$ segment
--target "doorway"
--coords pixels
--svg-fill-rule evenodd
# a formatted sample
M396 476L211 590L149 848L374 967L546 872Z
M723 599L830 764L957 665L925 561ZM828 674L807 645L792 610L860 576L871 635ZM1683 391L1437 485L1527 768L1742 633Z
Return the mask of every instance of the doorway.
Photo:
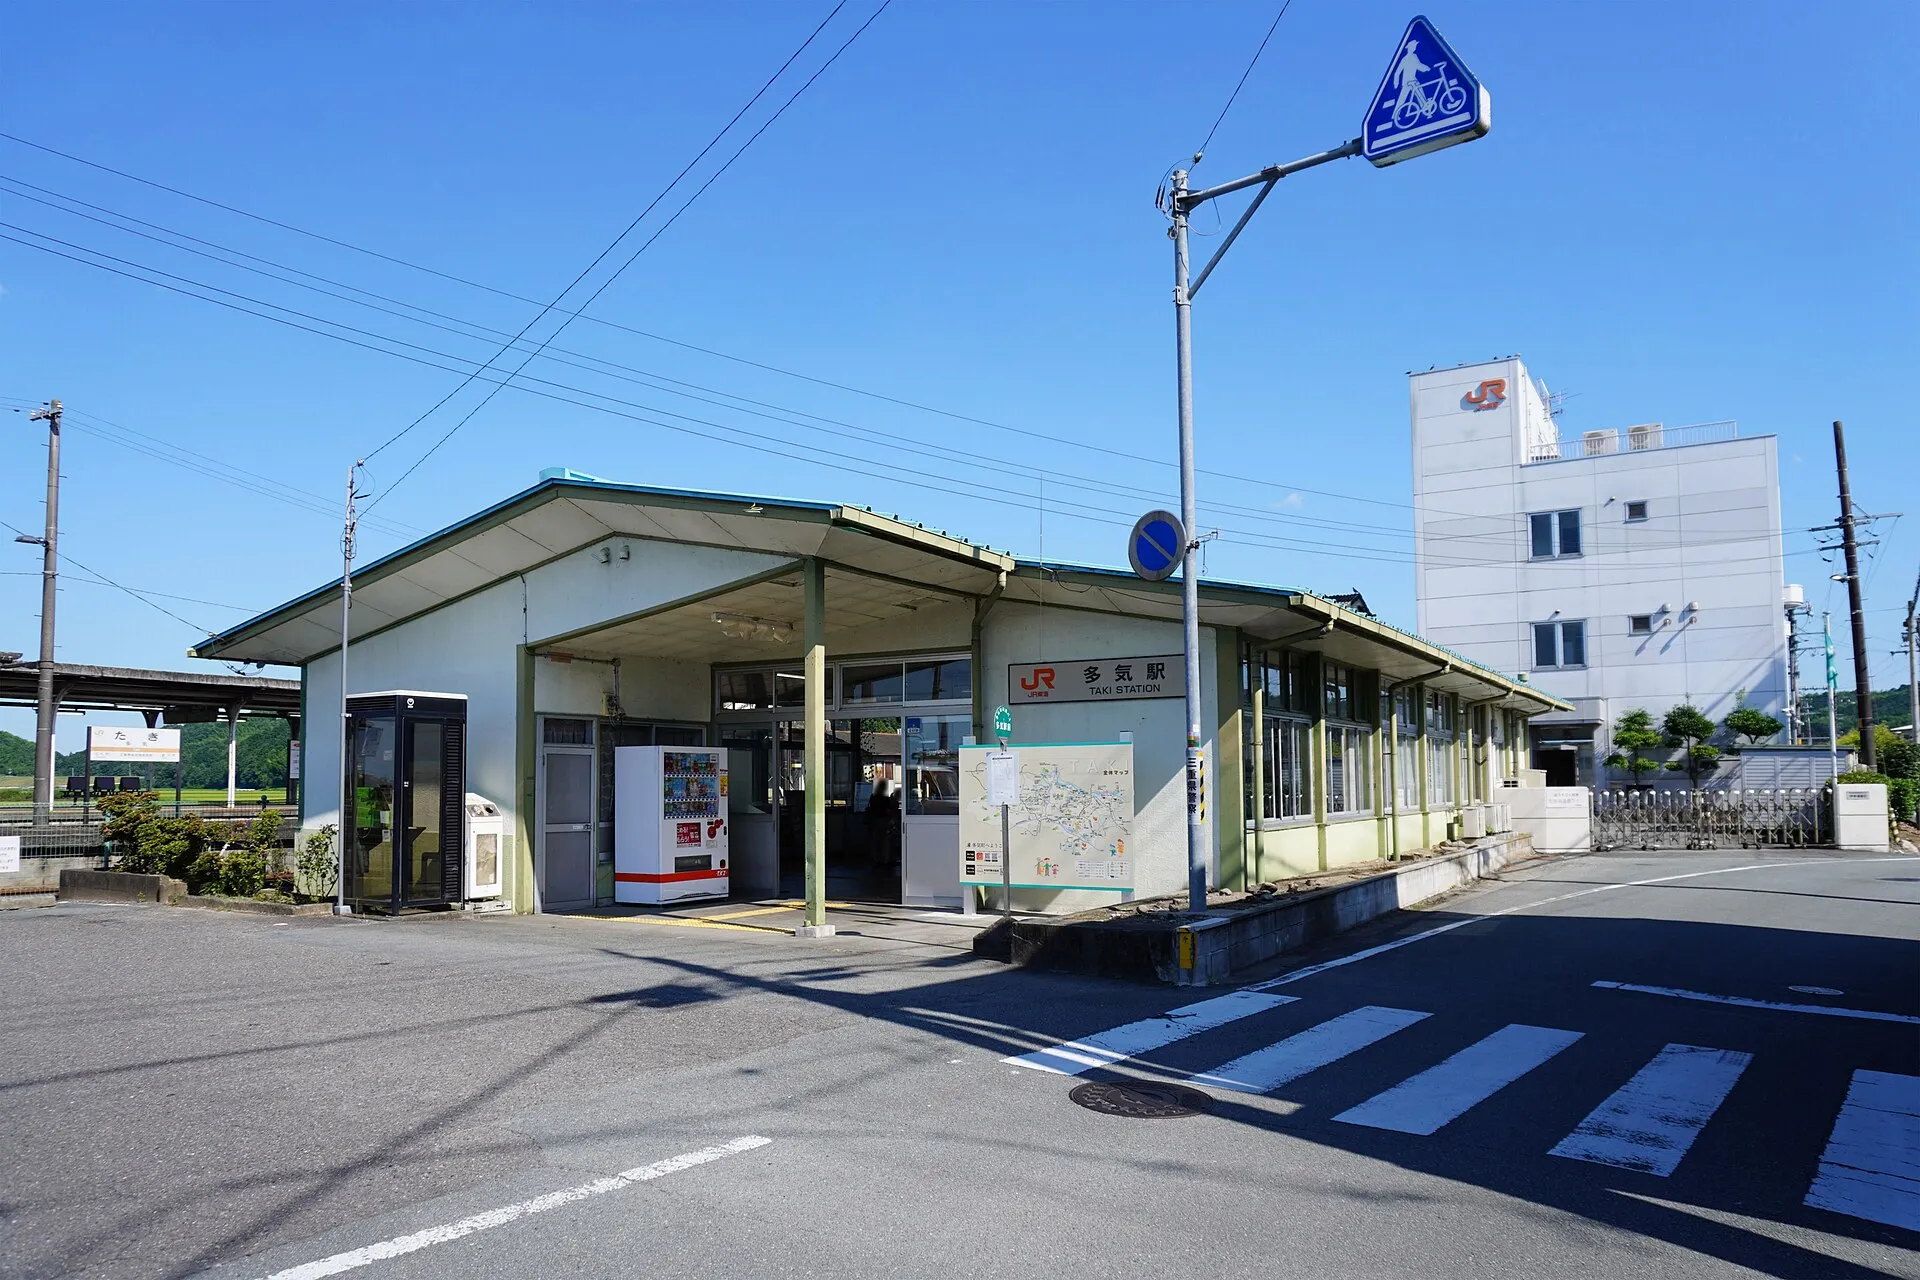
M896 903L900 901L902 844L901 719L898 715L830 720L827 737L826 818L826 893L828 897ZM780 768L779 843L781 894L799 898L805 893L805 788L803 728L799 720L779 723Z
M541 726L542 744L538 782L540 885L540 911L588 909L595 904L594 826L595 756L592 720L543 716Z

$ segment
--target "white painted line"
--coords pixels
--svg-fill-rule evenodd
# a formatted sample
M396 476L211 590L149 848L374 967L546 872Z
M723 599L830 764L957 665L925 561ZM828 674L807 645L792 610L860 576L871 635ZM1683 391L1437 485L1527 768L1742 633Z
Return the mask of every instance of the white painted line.
M1596 886L1453 921L1446 924L1326 962L1305 967L1242 989L1248 991L1264 991L1381 955L1474 924L1574 899L1628 888L1643 887L1717 875L1809 865L1835 865L1912 860L1912 855L1890 857L1833 859L1804 859L1782 862L1755 864Z
M1859 1069L1836 1119L1805 1204L1875 1222L1920 1231L1920 1077Z
M317 1280L484 1231L535 1214L769 1145L772 1139L759 1136L745 1136L729 1142L680 1155L451 1222L275 1272L266 1280Z
M1341 1122L1428 1136L1460 1115L1579 1040L1583 1033L1512 1023L1427 1070L1333 1118Z
M1263 1094L1306 1074L1345 1057L1427 1017L1428 1013L1380 1006L1366 1006L1321 1023L1192 1078L1193 1083L1247 1093Z
M1788 989L1797 993L1803 994L1834 997L1845 995L1842 990L1828 987L1813 985L1791 985Z
M1920 1025L1920 1017L1882 1012L1780 1002L1744 997L1717 995L1672 988L1607 981L1594 981L1591 986L1602 989L1618 990L1748 1008Z
M1669 1043L1661 1052L1584 1119L1577 1128L1548 1152L1552 1155L1664 1176L1671 1175L1752 1059L1748 1053Z
M1106 1066L1299 999L1237 991L1172 1010L1167 1014L1126 1024L1080 1041L1071 1041L1018 1056L1004 1058L1003 1062L1072 1077L1098 1066Z

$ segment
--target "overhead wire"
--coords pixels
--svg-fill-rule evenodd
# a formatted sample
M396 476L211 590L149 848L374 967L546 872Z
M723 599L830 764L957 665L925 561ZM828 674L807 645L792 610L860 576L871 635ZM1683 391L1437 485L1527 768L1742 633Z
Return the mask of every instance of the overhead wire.
M1209 130L1200 147L1196 149L1193 163L1197 166L1218 129L1228 114L1290 6L1292 0L1284 1L1256 50Z
M64 548L59 553L63 559L100 580L99 585L110 586L123 592L171 618L205 635L215 634L214 630L205 628L158 604L145 593L126 586L71 556ZM23 537L35 536L1 519L0 525Z
M833 9L741 108L640 212L615 238L611 241L551 300L544 305L537 314L524 325L518 333L489 358L481 367L470 374L424 413L417 417L405 427L388 438L365 455L365 460L370 460L404 437L471 383L481 370L491 366L494 361L507 351L552 310L600 264L672 191L693 169L724 137L765 93L771 88L774 83L811 44L818 35L844 7L848 0L838 0ZM400 477L405 479L419 463L417 462ZM489 393L487 399L481 402L482 406L496 393ZM470 418L479 405L466 416ZM620 273L615 271L613 279Z

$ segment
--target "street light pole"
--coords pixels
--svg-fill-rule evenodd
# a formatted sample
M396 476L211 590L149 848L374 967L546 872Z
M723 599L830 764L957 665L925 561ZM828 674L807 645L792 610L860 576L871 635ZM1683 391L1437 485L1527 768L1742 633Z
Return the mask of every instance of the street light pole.
M1270 166L1250 176L1197 191L1188 191L1189 171L1177 170L1172 176L1172 191L1167 205L1174 248L1180 488L1180 517L1188 539L1182 550L1182 612L1185 686L1188 894L1190 912L1203 913L1207 905L1208 854L1203 801L1204 773L1198 582L1198 525L1192 414L1191 301L1281 177L1362 152L1359 138L1332 149L1291 163ZM1207 201L1258 185L1259 191L1197 276L1190 274L1189 221L1191 211Z
M47 407L33 409L29 420L48 422L48 462L44 536L39 541L43 549L43 573L39 660L37 672L35 766L33 789L34 824L42 827L50 821L55 763L55 727L56 711L54 694L55 616L57 589L57 551L62 402L53 398Z
M352 911L345 898L344 885L348 842L352 834L351 824L355 818L349 783L348 649L350 640L351 577L357 528L356 489L357 474L365 462L357 460L347 471L342 544L343 559L339 698L340 770L338 783L341 807L337 827L336 892L335 915L350 915Z

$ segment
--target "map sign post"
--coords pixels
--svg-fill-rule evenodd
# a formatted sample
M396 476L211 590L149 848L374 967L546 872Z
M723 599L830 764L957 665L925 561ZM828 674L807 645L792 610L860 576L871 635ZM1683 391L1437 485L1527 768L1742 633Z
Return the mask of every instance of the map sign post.
M1017 754L1005 749L1005 739L1003 735L1000 750L989 752L986 757L986 804L1000 808L1002 855L1000 859L1003 896L1003 917L1011 919L1011 859L1004 853L1010 846L1010 815L1012 806L1019 802L1019 763ZM996 714L996 731L1001 722ZM1006 719L1010 726L1010 714Z
M1187 834L1189 911L1206 911L1208 850L1201 810L1202 722L1198 581L1197 507L1192 412L1191 302L1279 180L1321 164L1360 155L1381 166L1486 135L1490 124L1490 96L1426 18L1416 16L1395 48L1384 80L1369 104L1360 136L1324 152L1201 189L1190 189L1188 168L1175 169L1157 202L1172 224L1180 483L1179 548L1186 685L1188 808ZM1192 211L1217 198L1256 187L1257 191L1203 267L1190 275L1189 221Z
M1124 893L1134 887L1131 823L1134 817L1132 742L1024 744L1016 751L966 744L959 749L960 878L962 885L1001 885L1004 890L1082 888ZM995 765L994 756L1013 756L1012 762Z

